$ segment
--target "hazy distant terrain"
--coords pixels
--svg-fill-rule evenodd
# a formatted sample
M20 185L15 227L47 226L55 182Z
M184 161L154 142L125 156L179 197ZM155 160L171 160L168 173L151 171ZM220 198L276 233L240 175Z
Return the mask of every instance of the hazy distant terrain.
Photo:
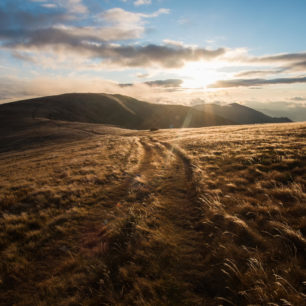
M198 105L194 106L195 109L203 111L208 113L217 114L222 117L232 121L238 124L245 124L266 123L271 123L290 122L291 120L286 117L277 118L271 117L253 109L249 107L241 105L237 103L233 103L228 105L206 104Z
M83 118L110 118L99 111L100 97L95 97L87 110L79 95L75 103L64 103L58 98L48 98L1 106L0 175L0 304L7 305L296 305L303 305L306 297L306 186L306 123L291 123L256 125L234 125L179 129L164 129L156 131L126 129L94 123ZM119 96L103 96L106 105L124 116L115 115L112 119L149 128L158 126L156 122L181 124L189 109L174 105L175 111L165 106L168 117L158 110L153 116L151 105ZM194 110L192 122L196 124L231 121L210 113ZM140 123L132 116L146 113L153 121ZM176 110L180 114L176 122L171 119Z

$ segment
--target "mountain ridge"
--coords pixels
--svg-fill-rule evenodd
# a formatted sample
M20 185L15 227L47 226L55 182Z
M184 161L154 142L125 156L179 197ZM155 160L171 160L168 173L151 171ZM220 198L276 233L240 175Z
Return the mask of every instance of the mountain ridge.
M205 114L201 111L191 108L187 106L179 105L155 104L138 100L130 97L120 95L98 94L62 94L64 95L50 96L13 102L4 104L0 106L0 118L5 120L4 117L8 115L19 120L43 118L48 119L74 122L95 123L113 125L124 128L133 129L168 128L195 127L235 124L234 122L223 118L217 115Z
M69 94L56 95L12 102L0 105L0 119L2 123L17 125L21 122L28 122L35 119L44 119L66 121L70 122L93 123L111 125L123 128L143 130L152 128L156 129L197 127L201 127L219 125L227 125L261 123L292 122L287 118L274 118L248 107L235 103L226 106L222 106L215 104L204 104L191 107L182 105L156 104L135 99L131 97L116 94L94 93L67 93Z

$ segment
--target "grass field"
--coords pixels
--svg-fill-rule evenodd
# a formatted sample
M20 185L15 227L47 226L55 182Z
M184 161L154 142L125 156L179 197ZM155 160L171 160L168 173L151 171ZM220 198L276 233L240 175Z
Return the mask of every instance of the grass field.
M0 305L304 305L306 298L306 123L301 123L255 125L145 131L102 132L91 128L83 138L37 145L21 150L14 149L0 154Z

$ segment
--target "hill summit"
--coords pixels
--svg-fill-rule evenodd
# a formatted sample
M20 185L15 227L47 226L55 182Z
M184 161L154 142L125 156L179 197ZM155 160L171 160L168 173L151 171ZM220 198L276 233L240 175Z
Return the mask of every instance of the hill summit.
M105 94L93 94L95 93L81 94L72 93L62 95L50 96L20 101L4 104L0 106L0 118L2 123L7 122L16 124L34 119L46 119L76 122L106 124L129 129L152 129L199 127L219 125L241 124L264 123L289 122L292 120L286 118L273 118L248 107L243 106L236 103L226 106L221 106L213 104L208 104L191 107L179 105L155 104L137 100L128 96Z

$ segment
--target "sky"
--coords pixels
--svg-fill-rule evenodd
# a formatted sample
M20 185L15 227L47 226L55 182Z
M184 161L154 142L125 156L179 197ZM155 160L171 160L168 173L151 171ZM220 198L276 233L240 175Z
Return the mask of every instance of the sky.
M281 115L289 112L294 120L306 120L306 0L191 0L187 1L171 0L0 0L0 103L24 98L73 92L97 92L125 94L149 102L193 105L203 103L231 103L236 102Z

